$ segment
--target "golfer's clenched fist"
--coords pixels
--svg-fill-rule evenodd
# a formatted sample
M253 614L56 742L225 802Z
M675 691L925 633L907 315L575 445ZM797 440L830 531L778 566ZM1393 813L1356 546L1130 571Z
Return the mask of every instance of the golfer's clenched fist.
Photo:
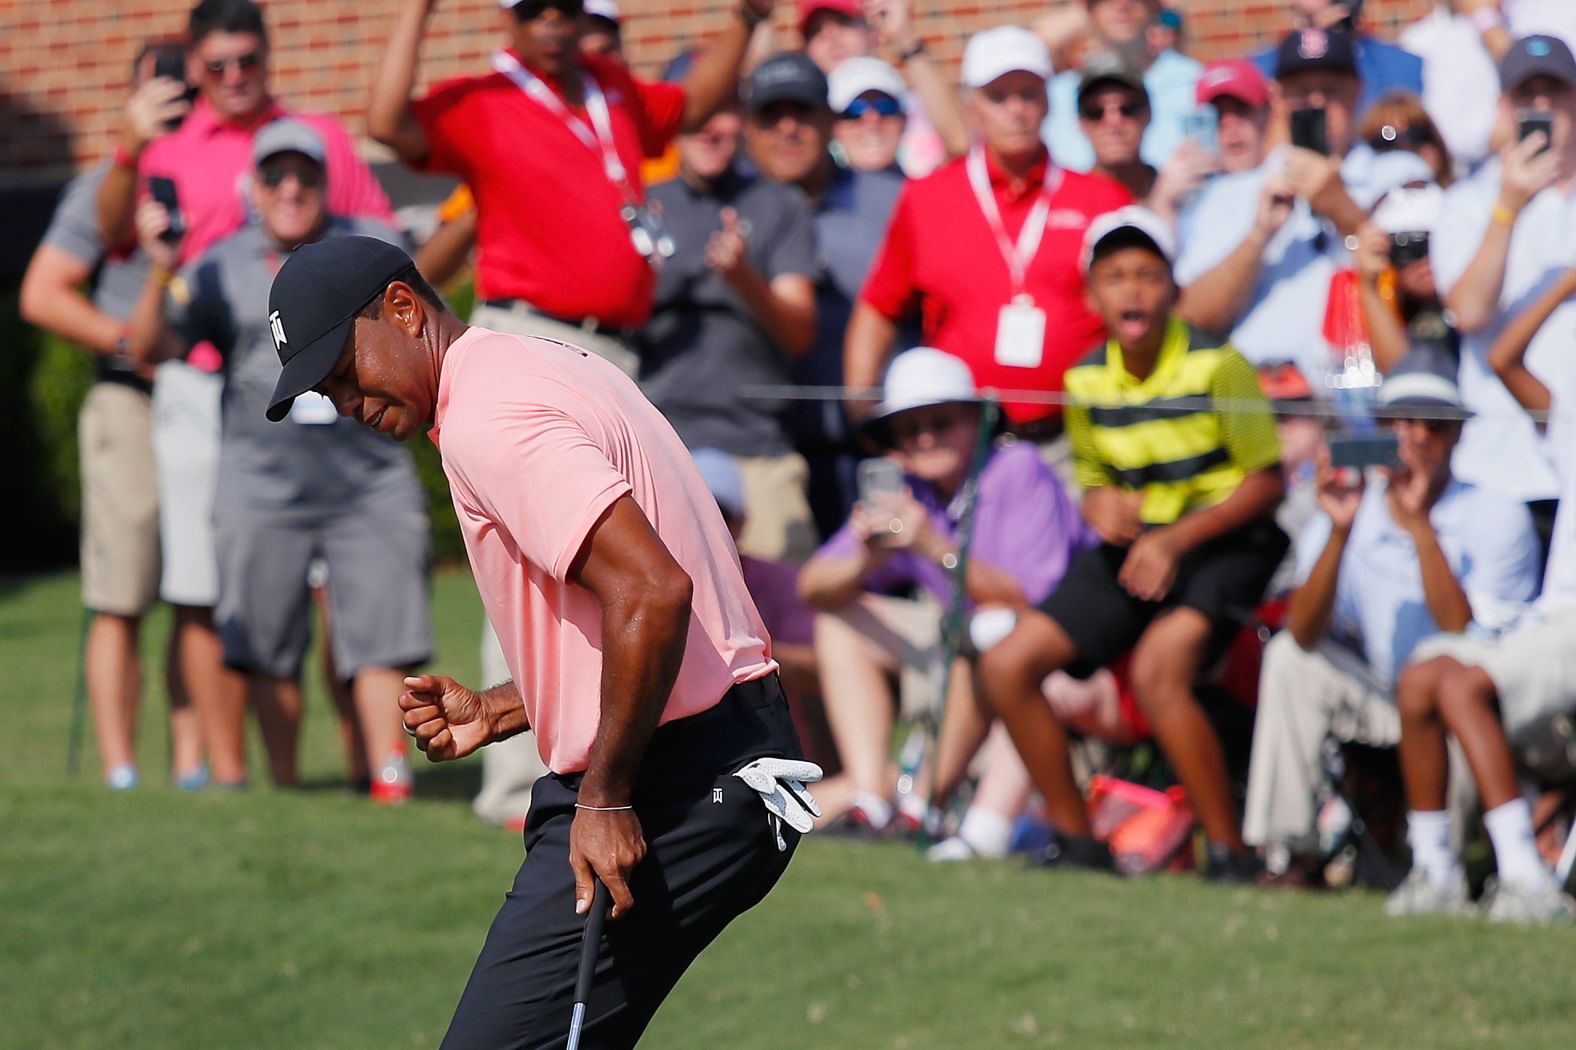
M406 691L398 697L405 728L415 739L417 747L433 761L448 761L466 756L495 739L496 728L490 716L483 696L464 687L447 676L420 675L404 678Z

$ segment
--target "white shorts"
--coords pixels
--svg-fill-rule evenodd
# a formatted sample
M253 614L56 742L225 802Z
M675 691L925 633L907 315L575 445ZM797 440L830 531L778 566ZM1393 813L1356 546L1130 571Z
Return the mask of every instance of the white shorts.
M1533 612L1515 629L1493 640L1458 634L1436 636L1419 644L1412 655L1413 662L1446 655L1465 665L1479 668L1488 674L1498 692L1502 723L1511 737L1549 715L1576 708L1576 624L1576 606L1547 613Z
M158 472L162 566L160 593L163 600L176 605L212 607L218 598L218 574L213 525L213 512L218 473L222 376L206 373L177 361L159 366L153 391L153 443Z

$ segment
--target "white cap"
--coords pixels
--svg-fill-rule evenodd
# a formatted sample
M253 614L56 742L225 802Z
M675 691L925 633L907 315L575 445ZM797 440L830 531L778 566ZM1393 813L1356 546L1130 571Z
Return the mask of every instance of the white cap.
M616 24L621 22L621 13L616 3L611 0L583 0L583 13L587 16L600 17Z
M1357 184L1350 187L1348 192L1360 207L1371 209L1388 194L1403 187L1435 182L1434 170L1420 155L1406 150L1392 150L1372 157Z
M869 56L859 56L846 59L833 69L828 78L829 103L833 113L841 113L860 96L869 91L878 91L895 99L901 104L907 90L901 75L888 62Z
M983 30L970 37L965 48L961 68L961 81L967 87L982 88L1008 73L1019 71L1029 72L1047 81L1053 76L1053 67L1047 47L1035 33L1023 27L1007 25Z
M1422 186L1405 186L1388 192L1373 213L1373 222L1389 234L1432 232L1442 211L1444 191L1435 183Z
M1139 205L1129 205L1117 210L1099 215L1093 220L1086 234L1081 260L1081 268L1086 274L1089 270L1095 250L1104 239L1121 230L1132 229L1147 237L1160 251L1168 265L1174 262L1176 253L1174 235L1169 225L1153 212Z
M973 377L968 365L959 358L930 347L917 347L898 355L891 363L883 383L883 398L871 419L873 423L912 409L945 403L978 401L978 396Z

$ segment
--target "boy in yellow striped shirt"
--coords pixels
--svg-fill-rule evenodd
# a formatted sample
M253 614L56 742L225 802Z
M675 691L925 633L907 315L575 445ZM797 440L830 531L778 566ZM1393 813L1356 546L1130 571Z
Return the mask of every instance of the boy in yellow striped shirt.
M1087 236L1084 259L1088 302L1104 319L1110 339L1066 373L1066 425L1083 494L1082 513L1103 542L1076 560L1059 586L1038 608L1021 613L1012 634L985 653L979 664L980 693L1001 717L1041 793L1058 836L1042 859L1055 864L1110 869L1113 860L1104 844L1096 842L1069 762L1068 735L1041 694L1041 682L1056 669L1087 673L1132 651L1131 685L1205 829L1210 854L1204 876L1221 881L1249 881L1258 865L1243 845L1221 745L1191 688L1236 627L1231 614L1255 607L1289 543L1272 518L1284 492L1273 416L1251 365L1232 347L1194 330L1171 313L1180 295L1172 275L1173 246L1168 226L1143 208L1128 207L1096 219Z

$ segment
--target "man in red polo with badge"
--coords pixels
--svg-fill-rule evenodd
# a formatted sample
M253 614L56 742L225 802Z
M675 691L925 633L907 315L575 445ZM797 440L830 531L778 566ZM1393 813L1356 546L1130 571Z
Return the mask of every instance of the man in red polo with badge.
M924 342L968 362L980 389L1059 393L1064 371L1104 336L1103 324L1085 305L1080 259L1084 234L1094 217L1133 202L1128 191L1109 179L1064 171L1055 165L1039 135L1048 107L1046 84L1053 70L1044 44L1027 29L1005 25L975 34L965 48L961 74L975 123L984 134L968 155L905 187L849 325L845 347L845 375L849 387L877 388L901 320L918 306L922 312ZM1061 409L1042 400L1017 400L1006 396L1003 408L1014 431L1031 440L1051 443L1061 434Z
M741 62L753 28L771 14L772 0L738 0L735 16L699 57L682 85L636 81L621 62L580 53L582 0L503 0L511 46L495 54L491 74L447 81L416 101L411 99L423 29L438 0L408 0L396 21L370 95L369 132L416 169L460 175L476 196L478 257L476 323L496 330L561 339L588 348L633 374L635 364L626 336L647 320L655 284L654 270L674 250L671 236L647 203L639 175L642 158L659 156L678 132L697 129L734 96Z

